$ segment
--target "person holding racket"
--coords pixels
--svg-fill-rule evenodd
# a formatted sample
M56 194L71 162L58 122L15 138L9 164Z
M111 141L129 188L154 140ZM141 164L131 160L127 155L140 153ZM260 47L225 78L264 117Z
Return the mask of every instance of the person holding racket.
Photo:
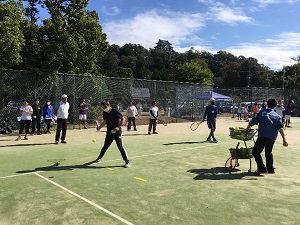
M130 166L130 162L126 151L124 147L123 146L122 135L122 131L121 126L125 123L125 119L122 115L117 109L113 109L108 101L103 100L101 103L101 106L103 110L103 120L100 124L98 128L99 130L106 125L107 127L107 131L105 139L104 145L101 150L99 155L96 160L93 161L95 162L99 162L105 154L107 150L113 141L115 141L124 161L125 161L125 168L129 168Z
M251 126L258 124L258 137L254 145L253 150L253 155L257 164L257 169L254 173L254 175L259 175L263 173L275 173L273 165L273 157L272 152L273 146L277 138L278 130L281 135L283 140L283 146L288 146L283 129L283 124L280 116L274 110L276 103L276 99L268 99L267 104L268 108L260 111L257 116L250 120L246 130L247 132ZM264 163L261 156L263 149L265 149L266 167Z
M216 143L218 142L214 135L214 134L216 127L216 120L218 112L218 109L216 105L215 107L215 99L213 98L210 99L210 104L207 106L206 107L203 118L202 122L205 121L206 117L207 117L207 123L209 130L210 128L210 133L207 139L207 141L211 142Z

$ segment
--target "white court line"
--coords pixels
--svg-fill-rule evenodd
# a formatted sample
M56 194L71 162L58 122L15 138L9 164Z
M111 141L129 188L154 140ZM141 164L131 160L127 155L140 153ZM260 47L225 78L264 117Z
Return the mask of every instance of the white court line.
M0 179L10 178L15 177L28 175L33 174L35 174L35 172L29 172L27 173L19 174L6 176L2 177L0 177ZM41 172L45 172L43 171L38 171Z
M122 222L129 225L133 225L133 223L130 223L130 222L115 214L106 209L91 201L72 191L66 188L51 180L35 172L34 173L34 174L49 182L65 191L71 194L87 203L106 213Z

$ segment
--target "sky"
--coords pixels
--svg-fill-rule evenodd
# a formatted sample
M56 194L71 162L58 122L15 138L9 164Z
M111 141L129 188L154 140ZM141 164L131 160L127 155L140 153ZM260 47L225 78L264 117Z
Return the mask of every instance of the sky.
M189 50L192 47L199 51L205 51L215 54L219 51L225 51L231 53L236 56L252 57L257 59L259 64L263 64L274 70L280 71L285 66L291 65L296 62L290 58L300 57L300 0L89 0L88 10L94 10L98 12L99 17L99 21L110 44L116 44L123 47L126 43L139 44L147 49L155 47L159 39L168 40L172 45L175 51L182 53Z

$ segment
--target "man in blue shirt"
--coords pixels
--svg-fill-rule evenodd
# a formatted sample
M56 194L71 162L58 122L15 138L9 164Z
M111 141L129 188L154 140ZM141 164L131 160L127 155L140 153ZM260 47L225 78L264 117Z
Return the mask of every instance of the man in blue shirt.
M218 142L214 135L214 134L216 127L216 121L218 109L216 105L215 107L215 100L216 99L212 98L210 100L210 105L206 106L205 113L204 111L203 122L207 116L207 123L209 130L210 128L210 133L207 139L207 141L216 143ZM210 139L212 138L213 140Z
M275 142L279 131L282 137L283 141L283 146L288 146L283 129L283 126L281 118L274 110L274 108L276 105L276 99L269 99L267 103L268 108L262 110L258 113L256 117L249 121L249 124L245 130L249 130L251 126L258 124L258 137L253 148L253 155L257 164L257 171L254 172L254 175L259 175L262 173L275 173L273 165L273 157L272 152L273 146ZM261 156L263 149L265 149L266 165L265 166Z

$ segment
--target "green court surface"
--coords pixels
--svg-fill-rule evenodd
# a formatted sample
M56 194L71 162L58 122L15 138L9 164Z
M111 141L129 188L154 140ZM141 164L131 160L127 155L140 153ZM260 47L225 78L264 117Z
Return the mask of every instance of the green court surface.
M168 126L158 125L158 135L147 135L147 126L138 126L138 131L123 132L124 145L131 160L131 167L127 169L114 142L100 163L89 163L98 156L105 137L105 129L97 132L93 127L86 130L67 130L67 144L54 144L54 133L30 137L28 141L15 141L17 134L0 136L0 224L106 224L122 224L160 225L162 224L209 225L286 224L300 225L300 172L299 168L300 156L299 148L300 126L300 118L292 118L292 127L286 130L287 139L289 146L285 148L279 135L273 151L276 174L265 174L261 176L253 176L249 171L250 159L239 159L240 166L231 172L226 171L224 167L225 162L230 155L228 149L233 147L240 141L229 138L229 127L238 126L246 127L247 123L230 118L219 118L217 124L216 136L219 143L209 143L205 141L209 131L203 122L196 131L191 131L189 127L191 123L168 124ZM254 159L252 159L252 172L256 169ZM246 143L253 146L253 140Z

